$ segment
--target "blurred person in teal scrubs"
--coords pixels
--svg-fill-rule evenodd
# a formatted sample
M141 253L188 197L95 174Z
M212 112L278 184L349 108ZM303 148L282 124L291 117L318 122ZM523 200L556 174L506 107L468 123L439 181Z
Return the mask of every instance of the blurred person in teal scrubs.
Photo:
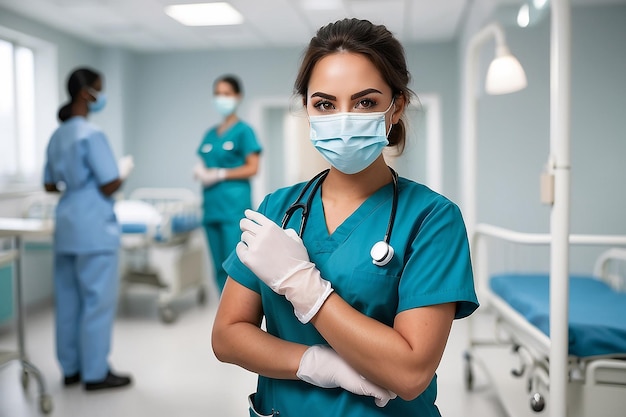
M240 223L241 241L223 264L229 275L212 329L213 351L219 360L240 366L259 375L256 392L249 396L249 416L348 417L405 416L438 417L436 374L453 321L471 315L478 306L473 279L467 235L460 210L453 202L423 185L399 176L387 164L382 150L389 146L401 153L406 139L405 111L413 94L408 86L410 79L403 48L387 27L364 20L344 19L320 28L306 50L293 88L309 118L311 142L331 166L310 181L277 190L266 196L257 211L247 210Z
M58 115L61 124L52 135L47 148L44 176L45 191L61 193L55 214L54 249L54 274L56 341L57 357L63 373L65 387L83 382L85 389L89 391L127 386L132 382L129 376L114 374L108 361L111 346L113 325L116 312L119 280L118 271L118 254L120 243L120 228L113 210L114 202L112 196L121 186L133 167L132 157L127 156L116 161L106 136L99 128L87 120L89 114L103 109L106 103L106 96L103 90L103 78L98 72L88 68L79 68L72 72L66 84L71 101L60 108Z
M209 129L199 146L197 152L201 160L194 168L194 177L203 185L203 223L214 267L216 284L221 294L228 276L222 266L223 262L236 246L240 239L239 220L243 217L245 209L252 208L250 179L258 172L260 154L262 149L252 128L237 116L236 111L243 97L242 85L239 79L233 75L224 75L215 80L213 86L214 95L213 102L215 109L223 118L220 124Z

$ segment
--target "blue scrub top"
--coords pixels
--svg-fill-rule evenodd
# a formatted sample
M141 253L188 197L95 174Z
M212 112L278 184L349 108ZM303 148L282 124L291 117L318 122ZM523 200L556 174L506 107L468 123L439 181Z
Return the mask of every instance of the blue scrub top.
M252 128L243 121L238 121L220 136L217 131L217 127L213 127L205 135L197 151L205 166L209 168L234 168L244 165L247 157L252 153L260 153L262 149ZM203 187L204 215L203 219L204 223L239 221L243 216L244 210L252 207L251 196L251 187L249 179L238 179L222 181L208 187Z
M102 131L83 117L77 116L71 118L59 126L50 139L47 149L47 159L44 171L44 183L65 187L56 209L54 240L54 248L57 253L88 253L108 251L115 251L119 248L120 238L120 228L113 209L115 201L101 192L100 187L113 181L119 177L117 163L106 137Z
M392 205L393 184L386 185L372 195L329 236L326 225L320 191L315 194L303 239L311 260L341 297L362 313L390 326L398 313L413 308L452 302L457 302L455 318L459 319L470 315L478 306L474 285L466 230L460 211L454 203L424 186L403 178L399 178L398 191L398 207L390 243L395 253L390 263L382 267L373 264L370 254L371 247L385 236ZM360 417L367 416L440 416L436 405L436 375L426 390L416 399L408 402L398 398L391 400L385 408L378 408L371 397L355 395L342 389L322 389L301 381L271 379L260 375L255 399L257 410L264 414L270 414L273 408L285 417L324 416ZM234 251L224 263L224 268L233 279L261 295L267 330L271 334L285 340L307 345L327 344L312 324L302 325L294 315L292 306L285 298L276 294L243 265ZM293 203L304 184L299 184L268 195L258 210L279 225L287 208ZM298 230L301 210L289 222L288 227Z

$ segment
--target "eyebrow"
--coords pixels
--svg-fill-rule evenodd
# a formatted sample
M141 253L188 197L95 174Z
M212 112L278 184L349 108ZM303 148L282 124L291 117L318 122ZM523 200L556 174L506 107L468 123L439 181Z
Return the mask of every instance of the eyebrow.
M376 93L383 94L380 91L373 88L370 88L357 93L356 93L351 96L351 99L354 100L364 96L371 93Z
M364 96L371 93L375 93L382 94L380 91L373 88L370 88L357 93L356 93L351 96L351 100L354 100ZM311 95L311 98L315 97L319 97L330 100L336 101L337 99L335 96L320 92L316 92Z
M311 98L315 97L319 97L330 100L336 100L336 97L331 95L320 92L316 92L311 95Z

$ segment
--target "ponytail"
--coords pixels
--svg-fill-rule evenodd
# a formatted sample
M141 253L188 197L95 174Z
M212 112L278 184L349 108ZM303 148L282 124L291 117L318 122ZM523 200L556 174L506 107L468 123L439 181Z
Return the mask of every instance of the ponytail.
M64 122L70 118L71 118L72 114L71 110L72 104L73 103L69 102L61 107L58 112L58 119L62 122Z

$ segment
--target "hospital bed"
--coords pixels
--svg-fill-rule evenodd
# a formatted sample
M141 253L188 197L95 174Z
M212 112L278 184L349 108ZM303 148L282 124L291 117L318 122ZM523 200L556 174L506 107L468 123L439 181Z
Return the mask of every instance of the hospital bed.
M127 199L117 199L115 205L115 212L122 229L120 261L121 293L126 294L131 285L142 284L155 288L159 291L158 310L160 318L164 323L173 323L178 315L171 305L174 301L191 291L197 291L197 299L200 304L206 303L205 279L206 275L205 256L206 252L200 232L201 224L201 208L198 199L191 190L180 188L139 188L132 192ZM23 216L27 218L44 219L53 219L58 198L55 194L44 193L31 196L24 203Z
M166 323L172 323L178 317L172 306L172 302L192 290L197 291L197 299L200 304L206 303L204 248L199 234L201 223L201 211L199 200L190 190L177 188L139 188L132 192L128 199L116 201L115 212L122 229L121 245L122 249L121 264L122 292L126 291L131 284L143 284L156 288L159 292L158 310L161 320Z
M551 235L543 234L521 233L486 224L478 224L474 233L473 246L473 261L477 289L482 313L491 315L491 337L485 339L474 322L470 320L469 348L466 352L465 382L468 389L474 389L476 364L485 372L498 392L504 407L511 416L547 415L550 402L550 311L549 306L550 276L546 273L525 270L516 264L515 253L524 252L517 247L548 247ZM567 401L568 417L624 415L626 408L626 236L570 235L570 246L607 247L596 259L592 275L570 274L569 281L569 299ZM509 357L516 357L505 370L497 360L497 348L509 350ZM499 258L507 258L503 265L495 266L491 255L502 251L503 245L509 245L508 255L497 254ZM527 397L526 405L521 407L511 396ZM504 386L513 386L513 389L500 389ZM516 392L514 380L519 380Z

